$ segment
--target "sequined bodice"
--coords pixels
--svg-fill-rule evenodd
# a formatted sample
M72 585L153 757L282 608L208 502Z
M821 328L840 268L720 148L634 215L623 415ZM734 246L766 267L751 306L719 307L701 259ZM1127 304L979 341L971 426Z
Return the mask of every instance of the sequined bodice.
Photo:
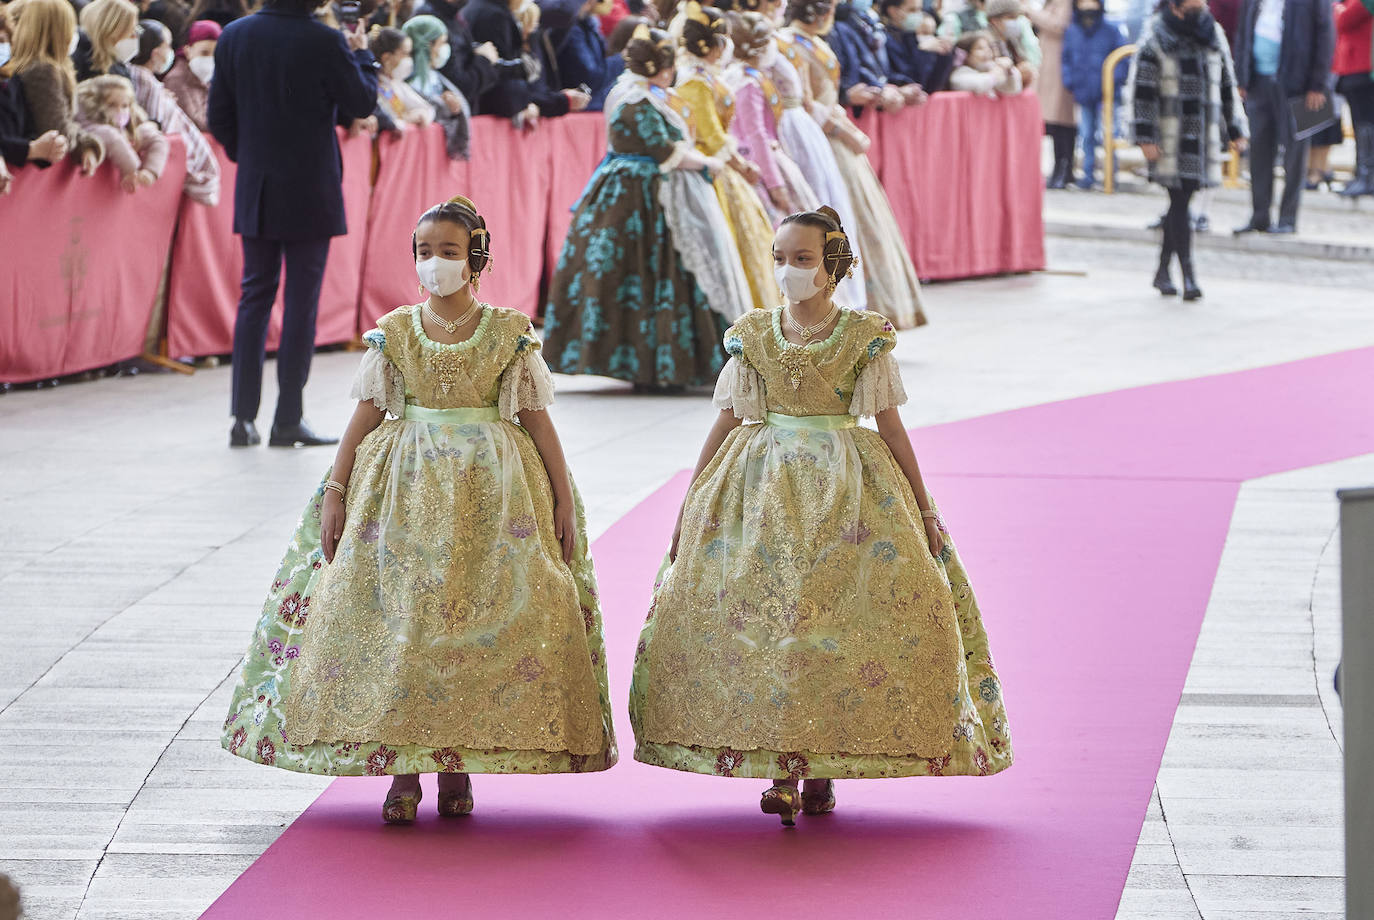
M786 341L781 330L781 307L770 310L756 310L743 317L726 335L725 346L731 355L759 372L763 380L768 411L789 415L842 415L848 413L858 375L877 354L890 347L896 332L883 316L874 312L842 310L838 324L827 340L802 347Z
M383 351L404 377L407 404L441 409L492 406L497 404L502 374L516 356L530 327L529 318L520 312L505 308L484 306L477 328L469 339L459 344L443 344L432 341L422 330L420 305L400 307L378 320L378 328L384 337Z

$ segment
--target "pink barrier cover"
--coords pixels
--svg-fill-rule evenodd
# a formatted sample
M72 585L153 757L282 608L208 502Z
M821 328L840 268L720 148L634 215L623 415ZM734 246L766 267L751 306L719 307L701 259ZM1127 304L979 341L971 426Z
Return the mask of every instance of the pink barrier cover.
M219 205L211 208L183 198L168 292L168 352L175 357L230 353L242 271L242 251L239 238L233 233L233 193L236 169L219 145L210 139L221 168L222 193ZM358 294L367 238L368 212L371 195L372 142L366 134L352 137L340 130L344 198L349 234L332 240L319 304L316 344L333 344L348 341L356 335ZM279 290L269 327L268 349L275 349L280 337L282 298Z
M129 195L120 188L118 171L107 163L91 178L80 177L69 161L44 170L29 166L15 170L12 193L0 199L0 336L0 382L19 383L80 372L137 356L142 350L146 330L170 248L185 174L185 148L174 136L166 169L157 184Z
M921 279L945 280L1043 269L1046 265L1042 208L1043 190L1039 154L1043 126L1038 97L1029 91L1015 98L989 99L964 93L937 93L922 107L881 115L867 113L859 123L874 141L869 157L883 185Z
M535 316L541 307L540 289L545 263L545 237L549 227L550 161L562 158L563 119L545 121L534 131L523 135L504 119L477 117L471 121L471 160L450 160L445 153L442 128L409 129L399 137L387 135L379 143L380 168L376 180L360 296L359 327L364 330L395 307L416 302L419 296L409 242L417 219L427 208L460 194L474 201L493 239L491 273L483 277L479 298ZM583 169L583 183L594 167L577 158L567 169Z

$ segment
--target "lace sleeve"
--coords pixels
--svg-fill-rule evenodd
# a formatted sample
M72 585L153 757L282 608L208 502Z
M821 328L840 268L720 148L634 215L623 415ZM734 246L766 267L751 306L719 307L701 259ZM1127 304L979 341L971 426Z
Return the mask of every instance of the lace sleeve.
M505 420L514 421L521 411L539 411L547 408L554 403L554 380L540 352L541 346L531 327L518 338L515 357L502 374L498 403L500 414Z
M713 398L713 405L719 409L732 409L737 418L749 420L763 420L767 411L763 380L758 371L744 363L740 358L730 357L718 379Z
M381 349L369 341L370 346L364 355L353 381L350 392L351 398L361 401L371 401L377 408L398 418L405 414L405 388L403 376Z
M870 360L857 377L854 392L851 399L850 414L857 417L872 417L885 410L903 405L907 400L898 364L889 350Z

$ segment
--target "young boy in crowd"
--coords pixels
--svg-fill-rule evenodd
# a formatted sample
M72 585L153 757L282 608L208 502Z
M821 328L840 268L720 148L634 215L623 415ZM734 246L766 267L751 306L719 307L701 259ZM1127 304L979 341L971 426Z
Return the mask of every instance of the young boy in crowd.
M1082 189L1093 188L1098 135L1102 132L1103 66L1108 56L1127 41L1118 27L1104 21L1101 0L1075 0L1074 14L1063 41L1062 72L1064 85L1078 106L1078 135L1082 150L1083 173L1076 183ZM1119 87L1124 81L1126 74L1124 59L1114 72L1115 85ZM1103 140L1110 143L1112 127L1108 124Z

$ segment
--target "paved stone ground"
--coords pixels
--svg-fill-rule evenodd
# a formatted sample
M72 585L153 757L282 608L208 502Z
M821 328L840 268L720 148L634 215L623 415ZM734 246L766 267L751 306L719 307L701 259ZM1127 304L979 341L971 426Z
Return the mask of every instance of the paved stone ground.
M145 376L8 393L0 398L0 840L0 867L23 885L31 919L194 918L303 810L328 781L257 767L222 754L217 738L232 678L288 534L330 453L225 449L228 371L222 368L191 376ZM1374 483L1374 456L1251 482L1243 493L1121 909L1122 919L1340 916L1342 889L1339 705L1327 688L1337 651L1335 487ZM1161 300L1147 287L1154 255L1144 244L1055 240L1050 251L1055 273L929 287L930 327L904 336L897 350L914 400L903 415L914 426L1163 380L1230 371L1374 343L1368 276L1311 284L1323 261L1258 259L1210 252L1199 260L1208 299L1194 305ZM694 457L713 413L704 397L632 398L623 387L590 379L565 379L555 413L597 534ZM355 354L320 355L307 396L313 419L322 429L342 426Z

